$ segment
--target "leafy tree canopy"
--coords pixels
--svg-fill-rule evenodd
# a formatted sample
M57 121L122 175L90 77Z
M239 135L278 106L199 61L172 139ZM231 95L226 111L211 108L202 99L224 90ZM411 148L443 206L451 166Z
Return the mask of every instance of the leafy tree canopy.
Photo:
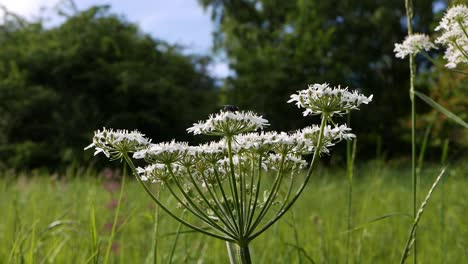
M173 138L184 139L185 130L192 122L204 117L217 106L213 79L208 76L206 68L209 61L207 57L183 54L180 48L142 33L137 26L110 12L108 6L96 6L69 16L63 24L53 28L44 28L42 21L30 22L8 13L0 27L0 111L0 159L3 165L16 167L55 166L60 163L92 156L82 149L90 142L93 131L102 127L138 129L155 139L166 140Z

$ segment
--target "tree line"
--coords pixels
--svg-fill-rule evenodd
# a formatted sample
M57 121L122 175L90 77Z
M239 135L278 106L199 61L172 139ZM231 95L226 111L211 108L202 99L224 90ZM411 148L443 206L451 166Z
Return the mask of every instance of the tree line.
M269 119L273 129L289 130L310 124L292 104L285 104L291 94L313 83L340 84L367 94L374 94L374 102L366 110L353 115L351 125L359 137L359 150L364 156L375 157L376 149L393 157L407 151L408 81L407 66L404 61L393 59L393 45L405 36L403 1L382 0L338 1L303 0L291 1L269 0L199 0L200 6L210 9L215 28L213 48L217 51L223 51L234 74L225 79L221 85L208 73L207 67L211 60L210 56L185 53L182 48L144 33L136 25L111 12L109 6L95 6L68 16L62 24L51 28L45 27L43 21L28 21L5 10L0 29L0 167L11 168L60 167L74 161L88 161L93 157L82 150L90 141L93 131L102 127L137 129L158 141L171 139L197 141L185 133L186 128L226 104L234 104L240 108L256 111ZM459 113L467 113L467 99L460 100L460 93L449 93L442 89L448 83L467 89L466 80L457 79L449 74L431 75L429 64L417 70L428 73L419 81L419 86L432 91ZM416 27L419 32L426 32L441 15L433 7L436 2L443 5L444 1L421 1L416 1ZM460 140L460 136L453 136L443 119L434 126L436 138L448 137L455 141ZM420 114L429 114L429 109L421 105L418 110ZM422 134L427 124L419 124Z

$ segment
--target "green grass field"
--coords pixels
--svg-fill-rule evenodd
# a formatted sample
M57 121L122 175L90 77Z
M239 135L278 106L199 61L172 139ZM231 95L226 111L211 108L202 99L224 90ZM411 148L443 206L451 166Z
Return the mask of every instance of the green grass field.
M410 170L406 166L370 162L357 167L355 172L353 210L353 226L357 228L351 232L350 252L346 251L347 201L347 181L344 169L320 168L294 208L275 225L251 244L252 263L346 263L347 254L351 263L398 263L409 232L412 208ZM14 175L7 173L0 178L0 263L94 263L93 248L95 240L99 249L99 263L103 263L119 195L119 184L87 171L70 169L63 177L45 177L41 175ZM418 229L418 263L468 263L468 201L467 197L468 181L468 167L466 163L459 162L450 166L430 201ZM111 248L110 263L153 263L154 205L136 181L130 180L125 186L114 242ZM229 263L225 243L193 232L186 232L187 228L181 227L166 214L161 211L158 232L157 247L158 263L168 263L172 256L172 263ZM420 202L440 170L437 166L429 166L421 173ZM96 224L96 237L93 241L93 207ZM370 221L389 214L394 215L375 222Z

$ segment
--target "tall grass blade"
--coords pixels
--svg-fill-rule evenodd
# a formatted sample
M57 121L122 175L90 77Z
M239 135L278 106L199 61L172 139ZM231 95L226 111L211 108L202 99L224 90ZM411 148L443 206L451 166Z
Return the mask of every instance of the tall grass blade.
M30 245L28 257L28 262L29 264L33 264L34 262L34 253L36 245L35 246L36 238L36 226L37 222L32 226L32 230L30 238Z
M417 91L414 91L414 95L415 94L422 100L428 104L432 107L440 112L446 116L453 121L465 128L468 128L468 124L459 117L442 106L426 95Z
M94 202L91 202L90 207L90 224L91 244L91 250L92 254L89 260L90 261L92 261L92 263L97 264L99 260L99 250L98 239L96 221L95 206Z
M443 168L442 170L436 179L428 192L417 213L410 231L406 245L404 249L400 263L401 264L405 263L406 260L414 244L415 240L415 234L420 220L424 211L424 210L428 203L431 197L433 192L438 185L444 174L446 168Z
M177 229L176 234L176 238L175 236L174 242L172 246L170 254L168 263L172 263L173 258L178 241L180 234L180 230L182 226L182 223L179 223ZM185 213L185 210L182 214L182 218Z
M126 174L126 163L124 163L122 178L121 186L120 190L119 197L115 213L110 237L108 243L106 251L104 260L103 264L107 264L109 260L110 253L115 235L116 232L118 219L124 191Z
M153 218L154 223L153 230L153 254L152 252L153 258L153 264L157 264L158 262L158 237L159 229L160 213L159 206L157 205L155 205L154 220ZM156 197L159 199L159 191L156 195Z
M358 231L366 227L370 224L396 216L401 216L410 217L412 216L408 214L403 212L393 212L395 213L391 213L380 216L369 221L354 228L343 231L341 234L344 234L352 232Z

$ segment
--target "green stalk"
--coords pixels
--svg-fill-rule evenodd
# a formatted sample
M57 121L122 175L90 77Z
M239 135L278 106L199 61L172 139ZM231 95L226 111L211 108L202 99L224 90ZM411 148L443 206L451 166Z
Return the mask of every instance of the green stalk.
M352 230L352 210L353 188L353 177L356 146L357 139L352 142L347 140L347 150L346 154L347 160L347 167L348 189L348 198L347 219L347 230ZM347 232L346 245L346 263L349 263L350 244L351 238L351 232ZM351 119L351 114L349 111L347 118L348 127L350 127Z
M416 162L416 143L415 132L416 114L415 110L414 89L415 70L414 55L410 54L409 58L410 76L410 88L411 114L411 136L412 146L411 157L412 164L411 168L412 182L413 210L413 216L416 220L417 210L417 185ZM408 36L413 34L412 22L413 14L413 5L412 0L405 0L405 5L407 21L407 26ZM417 262L417 246L416 231L415 229L414 238L414 264L418 263Z
M234 203L236 208L238 218L239 232L239 236L243 238L243 213L240 202L235 176L235 169L233 160L232 145L232 137L228 136L227 138L226 136L228 148L228 155L231 174L231 183L232 181Z
M115 236L118 219L119 214L122 200L123 196L124 186L125 188L126 168L126 164L124 163L122 178L121 186L120 190L119 197L115 213L112 227L111 232L106 251L104 261L103 263L107 264L109 260L110 253L113 241Z
M281 180L282 180L282 171L284 166L285 158L286 154L283 154L281 160L280 168L279 169L270 193L269 194L265 203L262 209L258 215L256 219L252 225L249 229L248 234L251 234L257 226L261 221L273 203L279 189Z
M96 221L95 206L94 201L94 197L93 195L93 199L90 203L90 224L91 222L90 228L91 240L92 238L91 245L91 252L92 254L90 258L90 262L92 259L92 263L97 264L99 259L99 250L98 239Z
M182 225L183 224L179 222L176 232L176 236L174 240L174 242L172 246L170 254L169 261L168 263L172 263L173 258L178 241L180 234L180 230ZM184 215L185 211L183 211L182 215Z
M231 233L235 234L236 232L233 225L232 224L229 220L229 218L225 212L217 197L211 190L211 189L205 179L204 181L207 187L209 193L212 199L213 199L220 209L219 213L208 200L196 182L189 168L187 168L187 173L189 176L195 188L202 199L206 204L215 214L219 219Z
M140 184L153 201L159 206L168 214L177 221L180 222L186 226L206 235L226 241L234 242L236 241L232 238L226 237L207 231L201 228L189 223L180 217L176 215L170 210L160 201L154 195L148 187L141 179L137 171L136 170L135 166L128 155L128 153L123 153L122 156L130 167L132 172Z
M424 210L428 203L435 189L438 185L444 174L446 169L446 167L445 166L437 177L427 194L420 207L414 220L404 249L400 263L400 264L404 264L409 254L412 247L415 246L416 238L416 233L418 225L423 213L424 213Z
M257 187L255 191L255 196L253 204L253 208L249 217L247 225L248 226L250 227L255 214L256 209L258 204L258 199L260 190L262 171L262 166L261 168L262 160L262 155L259 160L258 169L258 175L256 187L257 185Z
M238 256L238 263L241 264L251 264L251 258L249 249L248 244L246 245L238 245L238 252L237 250Z
M446 261L446 249L445 236L446 228L445 221L446 215L445 217L446 207L445 188L443 183L441 183L441 197L440 218L440 243L441 259L441 263L445 263ZM449 140L445 138L442 151L441 162L441 166L446 166L447 153L448 153Z
M231 207L225 191L223 187L222 183L217 170L215 166L214 168L214 172L215 176L217 182L222 196L227 210L230 216L230 218L232 221L234 227L237 232L240 233L240 227L236 221L235 220L234 214L233 212L234 208L231 209ZM231 188L231 192L232 190L232 186L231 181L228 181Z
M193 214L210 226L229 236L233 237L234 235L219 225L212 219L201 209L196 205L188 195L181 185L177 177L173 172L170 165L166 165L179 190L188 203L184 203L180 197L172 189L169 184L167 186L172 195L176 198L177 201Z
M288 204L281 210L275 215L276 216L264 225L261 229L249 236L249 239L252 240L258 236L266 230L283 216L292 206L302 193L311 177L311 176L317 165L317 159L320 154L320 150L322 146L322 141L325 127L327 123L329 116L325 114L322 114L322 118L321 122L319 135L317 145L314 152L310 166L304 181L294 196Z
M157 264L158 262L158 244L157 239L158 241L159 225L160 216L159 211L159 206L155 206L154 217L153 236L153 264ZM157 194L158 197L156 198L159 198L159 190Z
M229 260L230 264L236 264L235 251L235 249L236 245L232 243L225 241L228 253Z
M463 71L461 70L450 68L448 68L438 62L431 57L423 50L420 50L420 52L424 57L430 61L437 67L443 70L451 71L457 73L461 74L468 75L468 72Z

